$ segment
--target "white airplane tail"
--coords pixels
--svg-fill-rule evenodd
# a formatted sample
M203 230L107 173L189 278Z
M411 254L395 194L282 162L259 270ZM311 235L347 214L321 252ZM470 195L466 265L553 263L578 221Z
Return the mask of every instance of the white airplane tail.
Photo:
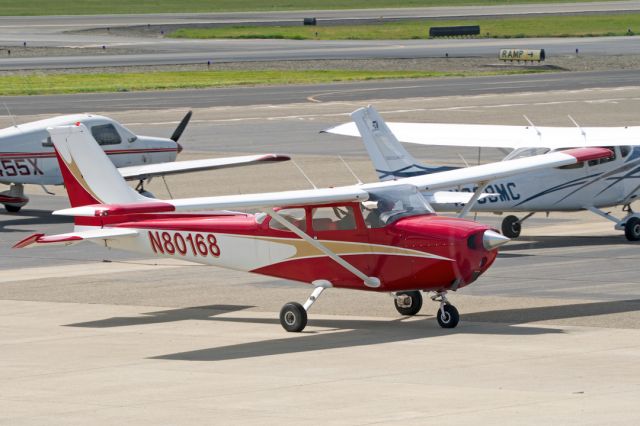
M389 180L444 171L452 169L451 167L431 167L421 164L401 145L382 118L372 106L356 110L351 116L357 127L370 157L381 181Z
M77 125L52 128L47 129L53 142L61 171L68 194L71 206L76 207L94 204L108 204L152 202L153 200L143 196L128 186L118 170L93 138L87 128L82 124L78 123Z

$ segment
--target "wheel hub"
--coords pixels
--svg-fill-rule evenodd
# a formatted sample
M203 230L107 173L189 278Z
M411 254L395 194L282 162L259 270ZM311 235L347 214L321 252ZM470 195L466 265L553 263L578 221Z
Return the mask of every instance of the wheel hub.
M296 318L294 313L290 311L287 311L284 318L286 323L286 324L292 326L295 322Z
M398 297L398 306L402 307L403 308L410 308L412 305L412 297L407 295L401 295L399 296Z

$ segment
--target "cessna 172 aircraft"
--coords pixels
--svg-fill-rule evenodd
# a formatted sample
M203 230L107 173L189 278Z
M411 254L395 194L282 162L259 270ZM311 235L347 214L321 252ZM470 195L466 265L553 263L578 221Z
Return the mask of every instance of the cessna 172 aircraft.
M89 114L66 115L18 125L0 130L0 183L11 185L9 190L0 192L0 203L10 212L17 212L30 201L24 193L24 184L49 185L61 185L63 182L53 147L47 128L78 123L83 123L126 180L139 180L138 190L144 192L143 181L158 176L276 161L286 161L289 157L269 154L175 162L178 153L182 152L182 147L178 142L191 117L190 110L179 124L170 138L153 137L137 135L111 118Z
M472 209L479 212L527 212L522 218L511 215L504 217L501 228L504 235L514 239L520 235L522 222L537 212L588 210L616 223L615 229L624 230L626 238L631 241L640 240L640 214L632 211L630 204L638 198L640 187L640 127L608 128L604 127L580 128L537 127L532 124L526 127L493 125L471 125L416 123L385 123L378 113L372 110L372 118L384 136L375 141L365 139L366 148L381 181L440 172L455 168L431 166L419 163L398 141L427 145L490 147L513 150L503 160L508 160L570 148L607 146L614 154L611 158L596 159L534 172L517 174L506 179L484 181L475 186L460 186L459 191L477 194L477 198L468 203L443 198L431 200L435 211L460 211L461 218ZM360 137L359 129L350 122L326 130L323 132ZM628 215L620 219L601 209L621 204Z
M446 299L447 290L456 290L474 282L495 260L498 247L510 240L487 227L469 220L436 216L420 192L499 178L548 167L571 165L583 161L611 156L609 149L585 148L385 182L319 189L167 200L150 199L131 189L97 144L90 137L87 127L80 125L54 128L50 132L72 207L53 214L74 216L74 232L49 236L35 234L17 243L16 248L38 245L72 244L87 240L108 247L144 253L152 256L180 258L196 262L293 280L312 284L315 288L304 305L294 302L284 304L280 314L281 325L288 331L301 331L307 323L307 311L325 289L332 287L392 293L398 311L405 315L415 315L422 306L421 290L435 292L433 299L441 302L437 319L441 327L452 328L458 324L458 311ZM381 135L368 109L360 109L351 114L365 139L379 139ZM204 213L178 213L207 209L225 209L230 208L252 208L261 210L256 214L223 211Z

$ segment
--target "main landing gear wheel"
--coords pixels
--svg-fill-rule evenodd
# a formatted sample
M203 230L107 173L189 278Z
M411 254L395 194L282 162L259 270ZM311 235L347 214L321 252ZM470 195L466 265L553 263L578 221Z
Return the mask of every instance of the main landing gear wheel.
M23 206L18 206L7 204L4 205L4 206L7 212L14 213L16 213L20 211L22 207Z
M640 218L632 217L626 222L625 227L625 235L628 241L640 241Z
M422 296L420 291L407 291L405 292L397 292L394 300L394 304L396 309L401 315L412 316L417 314L420 310L422 306L423 300Z
M454 328L458 325L459 321L459 314L457 309L452 304L444 303L438 311L437 316L437 320L439 324L442 328Z
M283 306L280 312L280 323L285 330L289 332L299 332L303 330L307 323L307 312L301 304L296 302L289 302Z
M509 238L516 238L520 236L521 230L521 224L518 218L513 215L509 215L503 219L501 227L502 233L505 236Z

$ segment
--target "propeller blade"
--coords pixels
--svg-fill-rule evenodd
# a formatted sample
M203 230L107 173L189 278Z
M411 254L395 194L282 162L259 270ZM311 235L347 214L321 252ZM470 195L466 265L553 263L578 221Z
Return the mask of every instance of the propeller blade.
M170 138L172 140L175 142L179 141L178 140L181 136L190 120L192 115L192 111L189 111L184 117L179 124L175 130Z

